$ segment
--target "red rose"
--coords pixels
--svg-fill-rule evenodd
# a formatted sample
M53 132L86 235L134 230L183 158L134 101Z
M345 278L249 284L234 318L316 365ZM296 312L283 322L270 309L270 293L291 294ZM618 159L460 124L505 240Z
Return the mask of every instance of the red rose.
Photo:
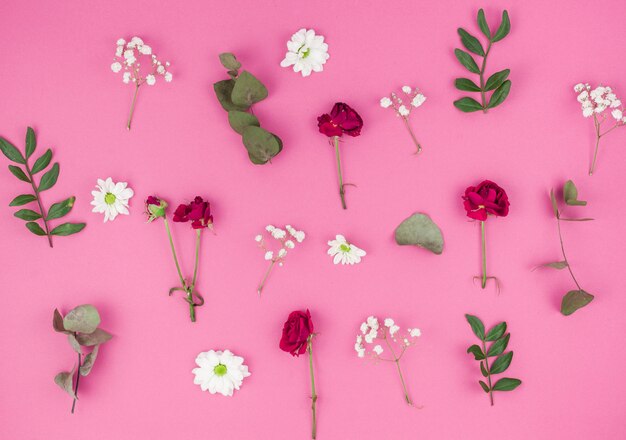
M165 218L166 215L165 212L168 206L167 202L161 199L156 196L148 196L145 202L146 209L146 213L148 216L148 222L151 222L157 218L161 217Z
M203 201L202 197L197 196L189 205L182 204L174 211L173 222L184 222L191 221L191 224L194 229L200 229L210 227L212 227L213 221L213 217L210 212L210 203Z
M360 134L363 122L359 114L353 109L345 103L336 103L329 114L324 114L318 117L318 125L319 131L329 137L342 136L344 133L350 136L356 137Z
M306 312L300 311L295 311L291 312L283 327L281 340L279 345L282 350L290 353L294 356L298 356L305 353L307 349L308 337L313 334L314 328L309 310L307 308Z
M500 217L504 217L508 215L509 209L509 203L507 195L503 189L493 182L486 180L475 187L468 187L463 197L464 203L464 207L467 212L467 216L475 220L485 221L488 214Z

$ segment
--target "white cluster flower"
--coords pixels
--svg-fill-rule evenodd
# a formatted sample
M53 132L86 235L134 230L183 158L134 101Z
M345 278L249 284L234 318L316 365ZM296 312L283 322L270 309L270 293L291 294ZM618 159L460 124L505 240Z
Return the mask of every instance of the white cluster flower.
M265 230L271 237L279 242L281 246L277 251L270 250L261 234L255 236L255 240L261 249L265 252L264 256L265 260L271 261L277 263L281 266L283 265L283 261L287 255L288 251L295 248L295 242L301 243L305 238L305 232L297 230L290 225L286 225L284 229L270 225L266 225Z
M393 92L388 96L381 98L380 102L380 106L384 108L393 108L397 115L404 118L408 118L412 109L420 107L426 100L426 97L420 92L418 88L414 88L405 85L401 89L403 93L409 97L409 104L405 105L401 97L394 92Z
M111 65L111 69L115 73L125 70L121 80L125 83L133 83L139 86L145 83L149 85L155 85L157 76L161 76L169 83L172 79L172 75L168 70L170 62L161 62L153 52L151 47L144 43L141 38L135 36L128 42L122 38L118 39L116 48L114 61ZM150 56L151 72L143 76L140 69L141 65L139 61L142 56Z
M408 328L406 332L401 332L401 329L392 318L385 318L381 327L379 320L376 316L369 316L365 321L360 324L360 334L357 335L354 348L359 358L364 358L367 354L375 359L379 359L395 361L399 359L407 348L415 343L415 338L421 336L421 331L417 328ZM384 351L380 339L390 346L391 358L387 358L383 359L381 356ZM392 348L394 343L398 350Z
M626 123L626 118L624 115L624 109L621 100L617 98L611 87L607 86L599 86L594 89L587 83L580 83L574 86L574 91L578 94L577 99L581 106L582 113L584 117L599 116L604 120L607 116L604 112L609 109L611 116L616 122L616 124L622 124Z

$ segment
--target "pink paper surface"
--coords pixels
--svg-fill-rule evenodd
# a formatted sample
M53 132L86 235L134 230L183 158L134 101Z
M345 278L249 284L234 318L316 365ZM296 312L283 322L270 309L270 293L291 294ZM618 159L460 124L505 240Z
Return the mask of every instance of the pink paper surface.
M27 231L7 204L28 188L8 173L6 159L0 156L0 229L2 233L0 315L1 366L0 435L3 439L305 439L310 437L310 384L306 357L294 358L278 349L282 324L291 310L310 308L319 335L314 342L318 405L318 439L626 439L626 355L624 351L626 292L623 188L626 128L603 138L596 176L586 175L594 140L592 121L583 118L571 86L581 81L610 85L626 100L623 24L626 2L605 0L601 7L585 1L407 1L231 2L79 1L50 2L23 0L0 4L2 78L1 135L22 148L26 126L32 124L38 135L38 153L51 146L62 170L57 185L42 196L47 205L73 194L78 198L70 219L89 223L80 235L56 238L54 249ZM145 224L142 199L154 192L174 205L201 194L213 203L216 235L204 234L198 288L208 301L191 325L185 303L166 294L178 282L162 223ZM511 15L512 34L493 48L488 71L511 68L512 91L505 104L486 115L460 113L451 103L464 94L453 88L454 78L468 75L454 57L459 25L478 35L475 14L482 5L494 29L504 7ZM269 98L254 108L263 125L283 138L285 149L269 166L253 166L213 94L212 83L226 77L216 55L229 50L270 89ZM62 335L52 332L51 319L55 306L64 312L81 303L95 304L114 339L102 348L92 374L81 382L76 414L70 415L71 399L52 382L56 372L71 368L76 358ZM394 365L363 362L352 350L359 323L370 314L393 317L402 327L421 327L423 335L402 361L410 394L422 410L406 407ZM506 375L524 380L515 392L496 394L494 408L479 387L478 363L464 350L476 341L463 314L478 314L488 326L507 320L515 357ZM597 297L590 306L565 319L558 310L562 295L574 287L566 271L531 270L536 264L562 259L548 192L572 177L588 207L569 209L575 215L595 217L595 222L563 224L566 250L582 286ZM132 132L125 125L133 89L109 70L118 37L141 36L161 58L169 60L175 81L141 89ZM467 220L460 198L465 188L488 177L507 189L512 206L509 217L487 222L489 271L501 279L502 293L471 284L480 269L479 226ZM244 357L252 374L232 399L203 392L193 382L194 357L201 351L227 348ZM341 148L347 189L348 211L340 210L333 151L316 127L316 119L337 101L348 102L366 121L361 137L346 139ZM261 301L254 290L267 265L252 239L267 223L295 225L309 236L271 276ZM330 56L323 73L306 78L279 66L288 38L301 27L312 27L327 38ZM427 212L442 229L446 245L442 256L394 244L394 228L414 211ZM130 214L105 225L89 204L97 177L126 181L136 191ZM425 150L418 158L400 120L377 104L380 97L405 84L420 87L429 99L410 119ZM340 232L369 253L358 267L333 266L325 242ZM174 225L184 272L192 273L193 236L187 225Z

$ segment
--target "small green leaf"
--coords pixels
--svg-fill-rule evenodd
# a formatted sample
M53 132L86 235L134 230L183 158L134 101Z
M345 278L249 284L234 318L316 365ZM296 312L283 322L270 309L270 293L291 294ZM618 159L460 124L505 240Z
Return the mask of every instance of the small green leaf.
M512 360L513 354L512 351L502 355L498 357L492 365L490 369L490 374L497 374L501 373L506 370L509 366Z
M16 163L25 164L25 159L17 148L5 139L0 137L0 149L5 156L10 160Z
M111 339L112 335L105 331L98 328L91 333L82 333L78 334L76 338L79 344L85 346L91 346L103 344Z
M251 113L234 110L228 112L228 117L231 128L238 133L242 134L245 127L250 126L255 126L259 128L260 124L257 118Z
M454 106L460 110L464 112L473 112L483 110L483 108L481 104L472 98L468 97L465 97L458 100L454 101Z
M465 78L457 78L455 81L455 86L458 90L474 92L480 92L481 90L479 86L469 79Z
M489 91L497 89L508 77L510 73L510 69L505 69L495 73L488 78L485 87L485 91Z
M253 126L246 126L243 131L243 142L248 152L251 161L256 164L265 164L280 152L280 145L275 136L271 133L259 127Z
M557 219L559 219L559 213L558 206L554 192L554 189L551 189L550 193L550 197L553 210L554 213Z
M38 212L28 209L21 209L14 213L14 216L23 220L27 221L31 221L36 220L41 218L41 216Z
M560 261L556 262L551 262L542 264L533 269L534 270L538 268L542 268L546 267L553 268L559 270L561 270L568 267L568 265L566 261Z
M492 328L487 334L485 340L488 341L494 341L500 338L506 332L507 326L506 322L501 322Z
M28 177L19 166L9 165L8 167L11 173L20 180L29 183L31 183L31 181Z
M485 363L481 361L480 363L480 367L481 373L483 376L484 377L488 377L489 374L485 366Z
M68 336L68 341L73 350L79 354L82 354L82 349L76 338L76 337L73 333L69 333Z
M491 33L489 27L487 23L483 9L481 8L478 12L477 17L477 21L480 29L483 34L489 39L491 39Z
M467 349L467 353L472 353L474 356L475 360L480 360L485 359L485 356L481 349L478 345L474 344Z
M58 309L55 309L53 313L53 329L57 332L63 333L67 331L65 329L63 326L63 318Z
M86 224L84 223L63 223L50 231L50 235L65 236L75 234L81 231L85 228Z
M36 196L29 194L24 194L16 197L10 202L9 206L21 206L36 200Z
M493 108L499 105L506 99L509 94L511 86L511 80L506 80L494 91L488 103L487 108Z
M98 354L99 349L99 345L96 345L90 353L86 355L84 361L82 365L79 369L80 376L87 376L90 372L94 364Z
M494 43L501 40L507 36L510 31L510 21L507 10L503 10L502 19L501 23L492 40Z
M32 232L34 234L40 236L44 236L46 235L45 231L41 228L39 224L35 222L29 222L24 226L26 226L28 230Z
M221 63L227 70L236 71L241 67L241 63L237 60L234 54L230 53L220 53L219 58Z
M256 77L247 71L243 71L237 79L233 88L231 96L232 101L235 105L248 108L252 105L265 99L268 95L268 90Z
M57 219L62 217L68 214L71 210L73 206L75 201L75 197L74 196L52 205L49 210L46 219L48 220Z
M235 80L231 79L229 80L225 80L214 83L214 89L217 98L224 110L229 111L234 110L245 111L249 109L249 106L243 106L235 105L232 101L231 97L233 89L235 85Z
M572 180L569 180L564 184L563 191L564 200L567 205L576 206L583 206L587 205L587 201L578 200L578 191L575 185Z
M91 333L95 331L100 323L100 317L98 311L94 306L86 304L88 305L81 305L71 310L63 319L63 324L65 329L72 332Z
M480 379L479 383L483 390L487 393L489 393L489 388L487 384L481 380Z
M26 153L26 158L28 158L32 155L36 148L36 138L34 130L30 127L27 128L27 129L25 145L26 145L25 151Z
M51 188L56 184L59 174L59 163L54 163L51 169L44 174L41 179L38 190L41 192Z
M41 171L46 168L49 164L51 160L52 156L52 152L49 148L45 153L36 160L31 171L33 175Z
M458 28L457 31L461 38L462 43L466 49L473 53L483 57L485 56L485 52L479 40L475 37L470 34L462 28Z
M77 398L74 392L73 385L73 381L74 369L70 372L63 372L59 373L55 376L54 381L58 386L69 394L73 399L77 399Z
M510 334L506 334L503 338L499 339L492 344L487 351L487 356L490 357L497 356L501 354L505 351L507 346L510 339Z
M565 221L580 222L591 221L595 220L592 218L560 218L560 220Z
M510 391L516 388L522 383L521 380L512 378L500 378L493 386L493 391Z
M442 253L444 244L443 237L440 229L427 214L419 213L414 213L400 224L395 231L395 240L398 245L414 245L428 250L438 255Z
M571 290L563 297L561 307L561 313L566 316L570 315L579 309L589 304L595 297L583 290Z
M485 340L485 332L484 325L481 320L477 317L472 315L466 314L465 316L473 331L476 336L481 340Z
M455 49L455 56L464 67L468 70L473 73L479 74L480 70L478 66L472 56L468 53L464 51L459 49Z

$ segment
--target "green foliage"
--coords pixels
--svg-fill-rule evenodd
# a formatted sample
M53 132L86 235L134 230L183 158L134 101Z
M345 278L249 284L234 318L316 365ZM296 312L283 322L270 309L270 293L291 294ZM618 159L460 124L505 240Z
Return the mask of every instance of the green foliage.
M32 169L29 165L29 159L35 151L37 145L35 131L29 126L26 133L25 148L25 156L7 140L0 138L0 150L11 161L22 166L9 165L9 170L15 177L31 186L32 194L23 194L16 197L10 202L9 206L21 206L36 202L35 209L21 209L14 213L15 217L27 221L26 228L36 236L47 236L50 247L52 247L51 235L71 235L84 229L86 223L65 223L51 230L47 221L63 217L71 211L76 198L73 196L52 205L46 216L40 193L52 188L58 180L60 168L58 163L54 163L50 169L43 174L38 184L35 182L34 175L46 169L52 161L52 151L49 149L34 162ZM40 219L42 224L37 223Z
M395 240L398 245L411 245L420 247L431 251L436 254L442 254L444 243L442 233L440 229L427 214L419 213L414 213L400 224L395 231Z
M485 17L484 10L480 9L477 15L477 23L482 33L487 39L486 49L481 44L480 40L462 28L457 29L462 44L470 53L460 49L455 49L455 55L457 59L469 72L479 75L479 85L466 78L456 78L455 87L459 90L480 93L480 102L470 97L464 97L454 102L455 107L462 111L467 113L481 110L486 113L488 109L494 108L501 104L508 97L511 86L511 81L507 79L510 73L509 68L492 74L485 82L487 59L493 44L507 36L510 31L510 22L507 10L502 13L502 21L495 34L492 34ZM483 58L480 67L473 55ZM486 93L493 91L489 98Z
M223 53L219 55L220 63L227 69L227 74L231 78L214 83L215 94L223 109L228 112L228 118L231 128L241 136L251 162L258 165L268 163L274 157L282 151L283 145L282 140L272 133L262 128L258 118L251 113L251 106L267 98L268 94L267 88L253 75L246 70L239 72L241 64L232 53Z

